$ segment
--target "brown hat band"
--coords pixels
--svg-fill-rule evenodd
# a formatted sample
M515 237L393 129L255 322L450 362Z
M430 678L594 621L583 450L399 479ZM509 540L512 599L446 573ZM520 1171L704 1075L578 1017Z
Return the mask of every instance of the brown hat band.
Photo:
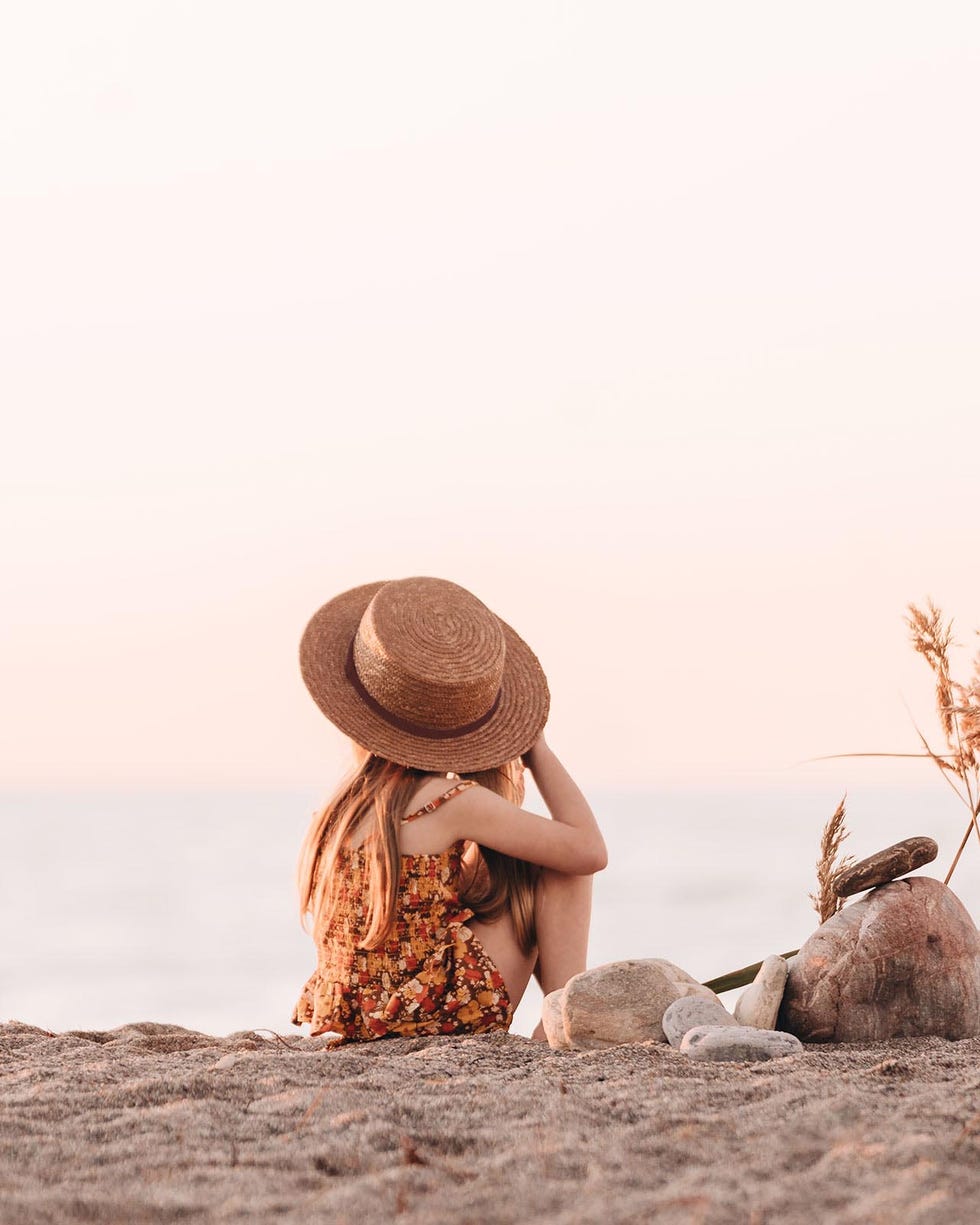
M346 677L363 702L377 715L398 730L420 737L435 740L448 739L471 733L486 725L497 711L501 700L501 690L499 690L490 708L479 718L469 723L451 728L433 729L406 719L388 710L372 696L364 686L356 670L354 651L356 634L348 651L345 668Z

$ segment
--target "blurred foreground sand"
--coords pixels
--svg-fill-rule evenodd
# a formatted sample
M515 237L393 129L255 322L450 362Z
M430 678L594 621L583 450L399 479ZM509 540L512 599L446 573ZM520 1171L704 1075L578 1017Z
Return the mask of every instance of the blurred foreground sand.
M219 1039L168 1025L142 1023L107 1032L56 1035L14 1022L0 1026L0 1219L4 1225L67 1222L269 1221L415 1222L746 1222L752 1225L826 1222L976 1223L980 1198L980 1040L913 1039L870 1045L808 1047L803 1057L752 1065L697 1064L664 1045L633 1045L595 1052L561 1052L509 1035L437 1039L396 1039L326 1050L323 1040L242 1033Z

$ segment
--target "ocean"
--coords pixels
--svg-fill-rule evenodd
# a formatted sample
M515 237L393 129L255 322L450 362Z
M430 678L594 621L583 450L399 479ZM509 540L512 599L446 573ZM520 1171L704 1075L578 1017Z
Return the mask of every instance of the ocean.
M0 792L1 861L0 868L0 1020L15 1019L55 1031L111 1028L128 1022L153 1020L221 1035L246 1028L298 1033L290 1024L291 1006L314 964L312 943L299 924L293 879L297 853L311 813L324 797L304 789L203 790L7 790ZM808 783L804 786L680 786L589 794L609 846L609 867L595 879L590 964L649 956L669 959L702 981L800 944L818 925L811 903L820 834L841 796L840 785ZM966 826L967 811L937 778L932 785L853 788L848 800L849 852L859 858L911 835L930 835L940 843L940 859L925 872L943 878ZM980 847L974 837L959 865L951 885L975 918L980 917ZM530 1034L537 1018L541 997L533 983L515 1018L514 1033Z

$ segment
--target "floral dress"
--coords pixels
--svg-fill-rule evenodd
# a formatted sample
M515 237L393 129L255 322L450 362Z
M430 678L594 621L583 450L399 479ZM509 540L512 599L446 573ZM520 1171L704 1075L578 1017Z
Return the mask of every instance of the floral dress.
M292 1018L294 1024L311 1023L311 1036L333 1031L346 1040L370 1040L391 1035L442 1035L510 1028L512 1007L501 974L466 923L475 913L460 902L461 858L466 842L460 841L441 853L402 855L396 918L385 942L371 951L356 947L366 920L367 865L361 848L342 852L337 864L344 876L331 920L314 931L318 968L304 986ZM465 779L403 820L411 821L433 810L476 782Z

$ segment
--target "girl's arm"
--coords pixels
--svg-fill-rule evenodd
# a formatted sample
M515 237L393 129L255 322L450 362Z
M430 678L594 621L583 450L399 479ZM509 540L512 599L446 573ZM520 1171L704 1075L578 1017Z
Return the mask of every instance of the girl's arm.
M485 788L470 788L441 809L451 839L467 839L514 857L571 875L590 875L603 869L607 862L606 846L589 804L560 761L541 737L524 759L551 814L551 820L527 812Z

